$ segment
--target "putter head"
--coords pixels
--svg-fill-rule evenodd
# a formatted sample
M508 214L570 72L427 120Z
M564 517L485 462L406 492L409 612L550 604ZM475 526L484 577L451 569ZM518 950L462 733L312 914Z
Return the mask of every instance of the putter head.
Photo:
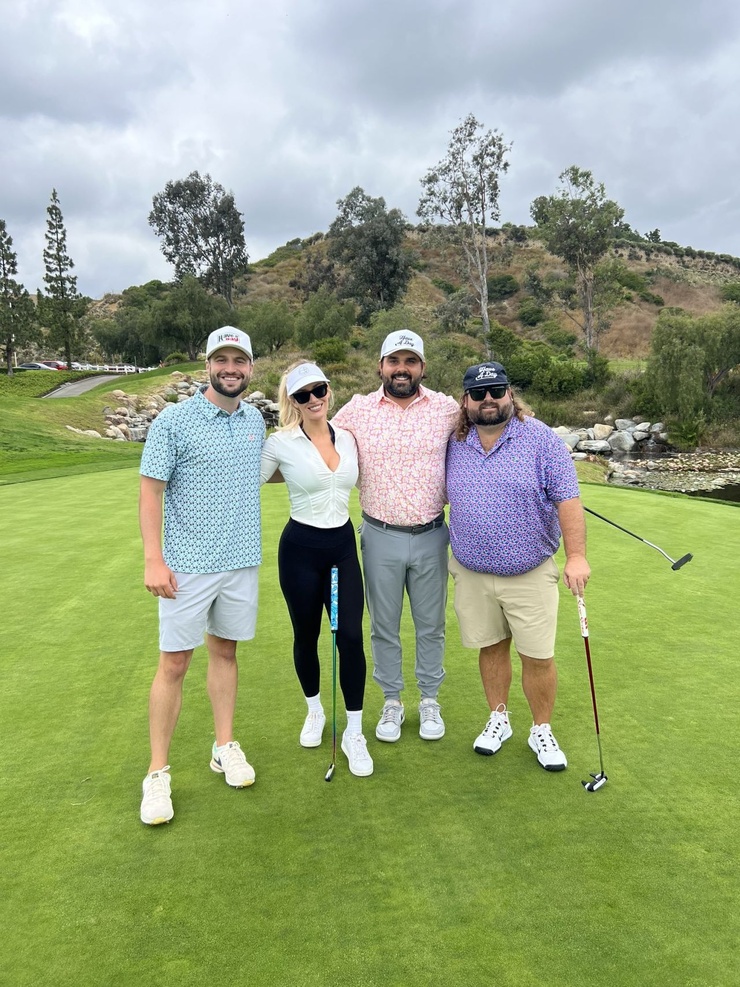
M332 763L329 768L325 776L325 781L329 783L332 779L336 764Z
M596 791L606 783L608 779L604 772L600 772L596 774L591 773L590 776L593 780L590 782L582 781L582 785L586 791L592 792Z
M684 565L692 560L693 556L691 553L690 552L672 564L672 570L678 570Z

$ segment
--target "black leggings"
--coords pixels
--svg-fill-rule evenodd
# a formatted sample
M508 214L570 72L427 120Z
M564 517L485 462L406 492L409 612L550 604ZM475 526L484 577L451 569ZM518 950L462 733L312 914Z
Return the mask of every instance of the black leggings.
M362 577L357 552L355 536L351 521L338 528L322 529L300 523L290 519L281 536L278 551L279 581L287 605L294 632L294 665L305 696L316 696L320 690L320 671L318 644L323 610L330 611L330 571L333 565L338 567L338 615L336 639L339 656L339 680L347 711L362 710L366 672L362 624L364 601Z

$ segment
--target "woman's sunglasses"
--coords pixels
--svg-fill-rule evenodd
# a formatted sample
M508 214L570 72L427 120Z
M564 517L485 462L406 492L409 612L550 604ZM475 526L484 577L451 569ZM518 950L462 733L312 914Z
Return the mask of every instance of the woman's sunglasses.
M308 390L301 390L296 392L292 395L296 402L302 405L308 403L312 395L317 398L324 398L328 391L328 385L325 383L321 383Z
M487 392L493 400L499 400L504 397L508 388L506 385L491 385L484 387L477 387L469 389L467 393L473 401L478 402L483 401Z

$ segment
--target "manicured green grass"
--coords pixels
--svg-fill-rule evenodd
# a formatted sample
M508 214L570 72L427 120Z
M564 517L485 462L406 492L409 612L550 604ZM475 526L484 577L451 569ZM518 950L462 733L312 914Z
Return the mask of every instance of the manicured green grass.
M134 469L6 486L0 490L3 555L0 589L4 603L0 721L6 748L0 790L0 983L16 986L265 985L340 987L471 985L574 987L731 987L740 979L734 729L738 705L736 602L739 596L740 513L726 505L597 486L584 486L584 503L678 556L692 550L696 559L678 573L650 549L594 518L588 519L593 576L588 593L591 642L608 785L588 795L579 783L599 766L585 661L574 600L563 592L558 643L560 689L554 728L571 761L568 771L551 775L540 769L526 744L528 712L517 682L511 691L513 737L493 759L476 756L470 747L487 716L474 654L461 648L451 602L443 706L448 734L437 744L419 740L410 623L404 621L407 720L400 744L382 746L373 737L382 696L368 681L365 727L377 771L368 780L351 777L341 754L332 784L323 781L331 749L302 750L296 741L305 710L292 668L289 623L276 578L275 546L288 511L284 488L265 487L260 619L255 642L242 645L238 735L258 774L253 789L232 791L207 767L212 734L203 649L196 651L171 756L176 817L171 825L147 830L138 820L140 785L148 757L146 704L156 660L156 603L144 590L136 515L137 476ZM328 633L323 642L326 704L331 650Z

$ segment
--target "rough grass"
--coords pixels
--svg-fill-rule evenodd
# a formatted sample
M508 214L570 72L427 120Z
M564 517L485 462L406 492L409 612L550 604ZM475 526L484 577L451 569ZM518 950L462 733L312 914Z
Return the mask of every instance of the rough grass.
M365 725L377 772L369 779L352 779L341 756L332 784L323 782L330 747L305 752L296 743L304 709L291 664L289 624L277 585L275 549L288 507L284 489L269 485L263 493L265 523L260 615L255 643L241 646L241 687L236 729L258 774L253 789L233 792L207 768L212 733L202 648L195 655L172 753L176 818L170 826L147 830L137 821L140 784L147 760L146 702L156 658L156 605L141 587L141 552L136 523L136 471L58 479L0 489L0 521L4 534L0 589L4 607L0 721L9 745L0 782L0 848L2 859L0 982L17 987L137 987L152 980L163 987L200 987L207 984L337 987L468 986L494 982L501 987L733 987L740 979L736 807L726 735L740 700L732 603L740 593L738 514L726 505L595 486L583 487L585 503L678 555L694 550L696 560L675 574L657 553L595 519L589 519L591 645L608 785L590 796L579 783L599 767L584 654L573 599L563 593L558 641L560 687L555 726L571 767L555 776L540 770L526 744L528 712L515 677L510 703L514 735L492 759L476 756L470 744L487 717L474 654L461 648L451 604L448 611L447 679L441 695L448 734L434 745L420 740L411 668L412 629L404 617L408 719L399 745L381 745L371 736L381 697L368 681ZM327 675L331 651L328 634L321 651Z

